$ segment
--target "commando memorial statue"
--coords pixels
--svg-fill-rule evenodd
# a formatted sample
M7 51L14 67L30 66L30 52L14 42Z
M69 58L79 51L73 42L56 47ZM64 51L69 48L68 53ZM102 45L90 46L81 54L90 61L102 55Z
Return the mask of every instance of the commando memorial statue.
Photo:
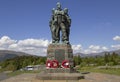
M57 6L56 10L54 7L52 10L52 15L49 25L51 30L52 38L52 43L59 43L60 39L60 30L62 33L62 42L66 44L69 44L69 36L70 32L71 20L68 14L68 9L66 8L63 9L65 10L62 10L61 5L58 1Z
M52 44L48 45L47 52L47 59L48 61L52 61L54 60L56 62L58 69L61 66L58 66L59 65L57 64L62 65L62 62L65 61L67 61L65 62L70 65L66 65L69 67L73 67L73 51L71 47L71 45L69 41L70 28L71 24L71 20L68 13L68 9L66 8L62 9L61 6L62 5L58 2L56 5L57 7L52 9L52 15L50 20L49 23L50 28L52 37ZM62 33L61 35L61 39L60 37L60 33ZM61 41L63 43L60 43L60 39Z
M61 6L61 5L58 1L57 6L57 7L52 9L52 15L50 20L49 23L50 28L52 37L52 43L48 45L47 51L46 68L45 70L36 76L37 79L45 81L43 80L78 80L84 78L84 76L79 73L74 68L75 64L74 66L73 55L73 50L69 41L70 28L71 24L71 20L68 13L68 9L66 8L62 9ZM60 37L60 33L62 33L61 35L61 39ZM60 39L61 41L63 43L60 43Z

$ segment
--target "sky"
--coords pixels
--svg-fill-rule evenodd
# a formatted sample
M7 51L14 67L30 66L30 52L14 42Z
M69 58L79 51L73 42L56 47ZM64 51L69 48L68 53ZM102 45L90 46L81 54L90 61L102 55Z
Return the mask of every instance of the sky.
M59 1L61 4L63 9L68 7L69 11L68 12L71 19L72 19L72 23L70 29L70 42L72 46L74 53L79 53L77 52L84 53L96 53L104 51L108 51L120 49L120 4L120 0L0 0L0 50L9 50L20 51L28 53L43 56L47 55L46 54L47 47L51 42L51 34L49 25L49 21L51 17L52 12L52 8L56 8L56 3Z

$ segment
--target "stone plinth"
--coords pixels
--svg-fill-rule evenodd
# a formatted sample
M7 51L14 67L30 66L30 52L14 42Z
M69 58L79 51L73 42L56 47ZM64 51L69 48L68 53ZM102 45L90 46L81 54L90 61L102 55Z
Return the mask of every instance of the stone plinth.
M47 49L47 60L57 60L59 63L60 64L63 62L61 61L68 60L70 64L70 67L73 67L73 51L70 44L50 44Z
M41 73L36 76L37 79L40 80L76 80L83 79L84 77L83 75L79 73L74 69L73 68L74 64L73 63L73 51L70 44L51 44L48 46L47 53L47 60L56 60L58 61L60 66L58 67L60 68L50 68L46 69ZM70 68L61 68L61 64L63 60L64 61L65 60L69 61Z
M51 69L47 69L43 72L48 73L78 73L75 69L71 68L49 68Z
M43 73L41 73L37 75L36 78L40 80L75 80L84 79L84 76L79 73L45 73L47 74Z

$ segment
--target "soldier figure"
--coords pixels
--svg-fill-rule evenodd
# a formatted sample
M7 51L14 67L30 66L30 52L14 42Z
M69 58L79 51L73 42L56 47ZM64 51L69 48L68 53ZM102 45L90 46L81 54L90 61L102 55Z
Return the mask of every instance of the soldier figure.
M52 35L52 43L59 43L60 39L60 29L62 32L62 42L66 44L69 44L69 34L71 22L71 20L68 14L68 10L66 7L63 11L61 8L61 5L58 1L57 5L57 9L53 8L52 12L52 16L50 22L50 27Z

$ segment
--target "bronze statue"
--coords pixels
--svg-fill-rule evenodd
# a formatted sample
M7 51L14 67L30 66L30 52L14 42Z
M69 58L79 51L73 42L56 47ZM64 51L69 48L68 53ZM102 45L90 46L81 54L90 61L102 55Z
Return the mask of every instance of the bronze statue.
M55 9L54 7L52 10L52 16L50 21L50 25L49 23L52 35L52 43L59 43L60 39L60 30L62 33L62 42L66 44L69 44L69 36L70 32L71 20L68 14L68 10L66 7L63 11L61 8L61 4L58 2L57 4L57 8Z

